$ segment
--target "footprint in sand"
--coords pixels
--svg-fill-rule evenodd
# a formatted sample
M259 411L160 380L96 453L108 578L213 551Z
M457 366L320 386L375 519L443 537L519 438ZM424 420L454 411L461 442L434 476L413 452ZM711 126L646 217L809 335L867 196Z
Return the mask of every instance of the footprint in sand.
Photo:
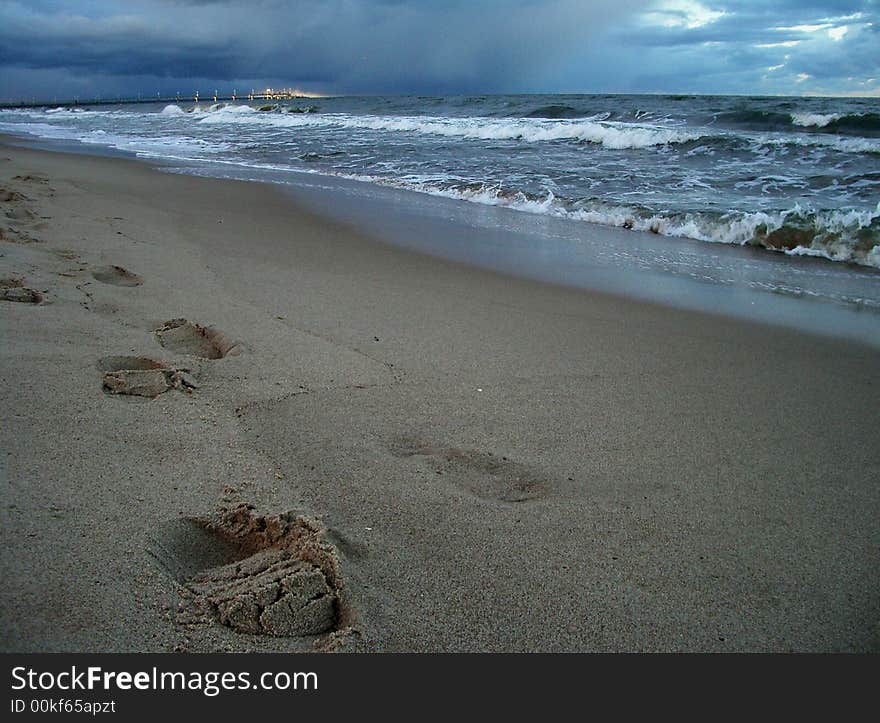
M154 540L150 551L160 564L192 594L195 606L226 626L243 633L288 637L317 635L337 629L344 618L339 560L333 547L324 541L323 533L316 523L289 512L271 517L255 515L251 506L241 505L209 518L185 518L166 526L161 539Z
M4 212L4 216L10 230L15 230L15 227L26 227L30 230L40 230L46 228L46 224L33 212L29 209L20 205L16 205ZM23 234L22 229L18 233Z
M37 174L26 174L24 175L19 175L13 176L13 180L28 183L44 185L48 183L48 178Z
M67 260L79 260L79 254L71 250L65 249L55 249L51 251L51 252L60 258Z
M0 202L5 203L18 203L31 200L26 196L18 192L1 187L0 188Z
M36 174L14 175L11 180L29 185L30 190L38 192L42 196L44 191L50 197L55 195L55 189L49 185L49 178Z
M131 272L120 266L111 265L96 269L92 274L93 278L104 284L125 287L135 287L143 284L143 279L139 276Z
M154 398L171 389L189 391L197 387L196 382L187 370L175 369L160 361L146 357L124 356L108 356L98 361L97 367L103 374L103 389L109 393Z
M32 223L38 218L34 213L27 208L22 206L15 206L5 212L6 218L15 223Z
M0 186L0 201L3 205L1 218L5 220L4 224L0 226L0 240L15 243L29 242L33 240L22 230L16 227L27 225L34 225L38 218L24 203L30 199L18 192Z
M405 437L396 440L389 446L390 452L400 458L412 458L420 461L439 477L446 477L460 487L480 498L513 503L522 503L549 497L551 486L548 479L526 465L490 453L437 445L422 440Z
M11 278L0 279L0 299L5 301L32 304L39 304L43 302L44 298L40 292L23 286L22 280Z
M214 360L241 353L241 346L239 342L232 341L221 331L213 327L199 325L182 318L166 321L156 332L159 343L165 348L176 353Z
M24 231L0 224L0 241L11 243L24 244L39 243L40 239L35 238L31 236Z

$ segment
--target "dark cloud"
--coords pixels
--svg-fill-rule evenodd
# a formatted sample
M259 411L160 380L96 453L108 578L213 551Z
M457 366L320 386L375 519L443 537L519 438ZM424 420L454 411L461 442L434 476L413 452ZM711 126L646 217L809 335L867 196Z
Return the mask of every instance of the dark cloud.
M419 92L517 89L526 87L543 65L565 55L579 44L589 42L598 29L623 20L645 5L644 0L601 0L587 4L579 0L515 0L408 2L401 0L328 0L324 2L280 2L276 0L197 0L105 1L88 3L6 2L0 10L0 64L9 68L181 79L204 76L222 84L245 78L278 78L328 91L371 92Z
M406 93L507 92L544 90L750 92L799 92L807 89L807 80L826 91L851 92L870 88L869 78L879 75L877 46L878 0L546 0L334 0L289 2L278 0L9 0L0 5L0 98L44 94L128 93L223 88L289 84L324 92ZM823 23L848 28L833 38L826 29L811 32L798 26Z

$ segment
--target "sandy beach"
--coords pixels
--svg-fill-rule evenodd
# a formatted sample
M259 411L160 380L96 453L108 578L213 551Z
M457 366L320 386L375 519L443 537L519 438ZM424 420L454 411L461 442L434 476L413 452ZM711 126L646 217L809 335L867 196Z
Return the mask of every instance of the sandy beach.
M498 275L395 248L346 225L312 215L279 187L162 173L141 162L17 147L0 145L0 392L2 396L2 575L0 647L5 651L879 651L880 643L880 351L856 343Z

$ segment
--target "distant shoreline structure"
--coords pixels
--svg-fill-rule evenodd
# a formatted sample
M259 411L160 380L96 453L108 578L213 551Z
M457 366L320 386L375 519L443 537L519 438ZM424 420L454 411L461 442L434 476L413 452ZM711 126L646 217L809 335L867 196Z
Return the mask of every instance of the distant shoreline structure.
M202 96L200 89L194 93L150 96L141 94L125 97L118 95L111 97L96 96L86 99L77 96L69 97L38 98L34 97L0 98L0 108L33 108L67 106L94 106L157 103L172 103L209 101L213 102L271 100L316 99L348 97L383 97L381 93L359 93L345 92L329 94L316 93L293 88L278 89L267 88L243 93L236 92L220 94L216 91ZM678 99L711 97L722 98L805 100L818 99L875 100L880 97L880 89L875 93L864 94L848 93L832 94L812 93L790 94L709 93L701 92L666 92L652 91L630 92L614 91L610 92L586 91L540 92L534 91L509 94L501 92L471 93L454 93L454 97L488 97L506 95L520 96L609 97L628 97L637 96ZM395 95L395 97L421 97L424 93L409 92ZM432 97L447 97L447 94L440 94Z
M252 89L248 92L239 93L234 89L231 94L222 94L216 90L212 93L202 95L200 90L196 90L192 95L178 93L172 96L163 96L158 93L155 97L141 94L130 97L117 96L113 98L104 98L100 96L88 99L77 97L62 99L55 98L51 100L34 98L0 103L0 108L19 108L55 106L76 106L122 105L144 103L177 103L191 101L197 103L201 101L221 102L310 99L325 98L331 96L290 88L276 89L268 87L261 90Z

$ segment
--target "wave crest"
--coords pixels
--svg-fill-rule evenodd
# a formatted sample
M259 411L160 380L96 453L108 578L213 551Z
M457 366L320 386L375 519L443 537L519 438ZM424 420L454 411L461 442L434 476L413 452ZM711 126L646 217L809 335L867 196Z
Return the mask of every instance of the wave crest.
M861 211L850 209L811 211L799 207L777 212L747 212L731 211L723 214L701 213L657 214L639 210L625 209L575 211L574 215L584 220L613 225L670 236L684 237L707 242L754 246L791 255L806 255L822 257L832 261L845 262L880 268L880 202L875 209Z
M841 118L840 114L797 113L792 113L790 117L793 124L797 126L806 127L813 127L822 128L828 125L828 124Z
M242 122L287 127L321 127L358 129L391 132L414 133L477 140L514 140L526 142L571 141L601 144L607 148L620 150L646 148L696 140L700 135L675 129L644 125L608 123L590 119L575 121L524 119L456 118L400 116L356 116L341 114L303 115L281 114L248 114L244 117L231 117L225 114L215 113L200 119L202 123Z
M785 113L769 110L753 110L744 109L719 113L715 117L715 121L726 127L745 130L790 132L795 131L810 133L831 133L840 135L870 137L880 136L880 114L868 112L864 113L824 113L809 111Z
M660 213L644 208L591 200L571 202L557 196L549 190L543 195L534 195L493 184L470 183L444 184L415 178L393 179L378 177L346 176L433 195L506 208L528 213L561 217L600 225L706 242L758 247L791 255L817 256L833 261L880 268L880 202L875 209L861 210L847 209L812 211L795 207L784 211Z

